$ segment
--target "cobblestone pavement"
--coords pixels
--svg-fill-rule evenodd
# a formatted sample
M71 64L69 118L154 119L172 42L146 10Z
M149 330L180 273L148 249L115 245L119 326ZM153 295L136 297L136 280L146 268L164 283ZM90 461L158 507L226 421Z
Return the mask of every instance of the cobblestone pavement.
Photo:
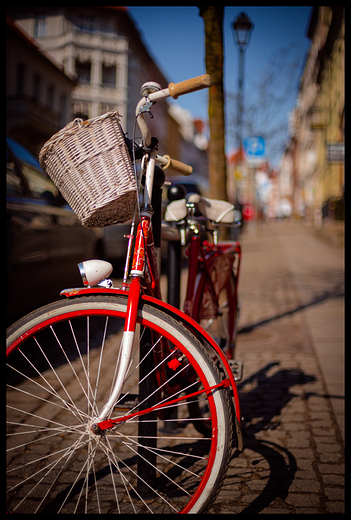
M340 382L343 378L343 363L339 356L330 356L330 350L343 349L343 250L333 248L316 238L311 229L298 224L279 223L242 235L243 254L241 278L239 284L241 311L236 358L244 363L244 377L239 386L244 429L245 448L242 453L234 452L225 483L209 513L298 514L344 514L344 440L342 435L343 413L343 393L340 389ZM317 331L322 333L325 348L319 351L320 336ZM331 396L330 388L339 390Z
M239 386L245 445L243 452L234 450L225 482L211 510L210 514L315 514L344 514L344 480L343 391L341 383L343 371L343 250L333 248L316 238L311 229L295 224L278 223L253 233L245 232L242 238L243 256L239 290L241 310L236 358L244 363L244 376ZM65 369L64 365L61 369L64 378Z

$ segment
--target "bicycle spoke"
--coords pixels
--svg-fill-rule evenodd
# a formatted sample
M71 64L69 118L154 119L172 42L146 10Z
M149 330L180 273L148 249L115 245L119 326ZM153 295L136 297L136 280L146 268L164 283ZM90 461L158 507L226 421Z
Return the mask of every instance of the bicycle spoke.
M155 161L189 175L192 168L169 157L157 155L157 139L152 138L144 116L157 101L210 87L212 80L208 74L165 87L149 81L142 86L142 98L135 108L135 127L139 125L142 137L141 146L127 139L119 123L119 114L114 111L82 124L77 119L44 145L40 154L41 164L86 226L104 226L133 217L122 289L111 288L107 277L111 272L110 265L100 260L87 260L78 265L86 288L64 290L62 299L35 310L8 328L6 354L10 360L7 366L7 464L8 510L20 514L106 514L185 513L200 514L208 511L223 481L231 450L233 421L228 397L230 380L222 378L205 348L208 335L184 314L175 312L161 302L157 262L153 231L161 218L161 210L151 206L162 192L158 177L154 182ZM211 282L207 288L205 278L197 284L215 304L202 318L214 317L214 325L220 327L217 318L226 312L225 295L229 295L229 308L232 299L227 279L233 264L231 252L218 244L214 260L203 272ZM231 204L219 201L218 209L210 203L212 219L229 223L234 208ZM72 176L65 174L67 167L53 166L55 154L63 157L74 174L84 176L84 182L72 184ZM121 188L108 203L96 186L101 183L115 190ZM233 335L233 320L228 320L226 332L217 331L228 347ZM139 174L135 162L136 156L142 160ZM194 308L202 303L201 296L194 299ZM131 284L126 283L131 264ZM129 150L134 150L132 165Z
M82 416L88 417L80 410L78 410L75 404L69 403L58 394L58 393L46 379L37 370L27 358L20 350L18 350L22 355L26 359L47 385L47 387L42 385L33 379L27 376L20 371L14 367L7 363L7 367L11 369L15 372L24 377L35 385L44 390L49 394L61 401L63 404L63 408L66 409L77 415L77 419L81 419L82 424L84 421ZM35 399L40 399L45 400L45 399L36 394L32 394L29 392L20 388L11 385L7 385L7 388L10 388L16 391L25 393L30 396L35 397ZM49 402L56 406L60 406L59 404L52 401ZM78 412L78 414L75 413Z
M88 394L86 391L84 387L79 378L78 379L81 387L88 402L89 402L89 394L91 391L91 383L86 369L86 365L84 362L81 350L78 344L78 343L71 320L68 321L69 325L72 336L78 355L81 362L81 365L85 375L88 390Z
M171 454L171 453L175 454L179 456L179 453L177 452L160 448L153 449L151 448L147 448L150 453L154 453L159 456L166 461L169 462L179 467L184 471L198 478L202 478L190 470L181 466L173 461L161 455L161 451ZM122 442L129 447L132 451L136 453L132 446L138 447L143 445L139 442L135 440L128 436L124 436L123 438L132 441L131 443L128 443L125 441ZM167 475L160 470L161 469L156 468L156 470L160 472L165 477L170 480L185 493L190 494L175 482L170 479Z
M94 413L98 413L96 398L99 384L100 376L101 372L102 362L104 351L106 338L108 325L108 315L105 320L104 330L103 331L103 335L100 352L96 379L95 386L95 390L93 394L93 407Z
M118 513L119 514L121 514L120 506L116 486L115 480L113 477L113 472L111 462L111 457L108 456L108 460L110 473L114 496L115 497ZM119 465L114 463L114 465L118 471L122 481L124 485L124 487L128 495L129 501L130 499L128 489L125 482L124 477L119 468ZM106 441L107 444L108 442L110 449L110 445L107 437L105 437ZM113 456L113 452L111 448L111 455ZM135 509L134 507L134 512L136 513ZM131 504L133 505L132 501Z
M40 351L47 362L53 374L56 378L65 394L66 394L68 398L71 403L72 408L76 410L76 411L79 417L80 416L80 412L77 408L71 397L68 393L66 387L62 382L59 376L49 360L47 356L43 350L36 337L33 337ZM54 332L52 327L50 327L55 337L56 338L57 338ZM62 351L62 347L58 341L58 343ZM58 396L61 400L62 398Z
M66 495L57 513L58 514L60 513L69 497L71 493L78 481L81 475L84 471L87 465L89 465L90 461L91 461L91 457L88 456L81 468L72 485ZM91 440L87 440L85 444L89 443L90 441Z
M89 383L91 381L90 374L90 344L89 325L90 321L89 320L89 316L87 316L86 319L87 334L86 338L87 342L87 351L86 355L87 361L87 371L88 379ZM92 385L88 384L88 415L91 408L90 396L92 392L91 386Z
M59 395L55 393L51 393L54 397L58 397L64 404L65 406L62 405L51 400L51 401L35 394L28 391L22 390L24 389L14 387L11 385L7 385L7 389L12 389L17 392L20 392L26 395L50 404L62 409L71 411L73 414L72 408L67 401L61 399ZM34 381L34 383L38 385L41 389L47 390L41 385L40 385ZM81 412L81 415L85 415L85 418L88 418L88 415ZM74 407L74 410L76 410L76 407Z
M140 494L137 491L131 484L123 474L120 469L118 462L122 464L126 467L128 467L123 461L119 459L113 451L109 441L107 437L106 438L106 439L108 443L108 449L104 451L107 455L111 454L111 459L109 456L109 462L112 459L115 467L118 471L120 476L128 495L128 498L132 506L135 513L137 512L134 506L133 501L131 497L128 488L128 484L134 492L147 508L152 514L152 511L147 504L142 498ZM131 472L135 474L133 470Z
M166 381L158 388L145 399L142 402L138 403L138 407L139 406L152 396L166 385L170 383L175 377L179 375L179 371L177 374L175 374L170 378ZM160 365L164 363L168 358L172 356L171 352L167 358L162 361L151 371L142 379L140 380L138 384L142 384L147 377L148 377L152 374L158 369ZM186 369L188 365L187 365L182 368L182 371ZM163 400L166 401L166 400L167 399Z
M16 513L77 514L111 514L180 513L190 502L189 511L197 502L197 495L208 485L208 496L194 512L205 510L215 492L208 482L217 480L209 475L218 468L213 464L218 452L216 446L227 446L225 441L217 440L218 428L206 438L193 427L198 423L211 425L227 419L223 410L219 418L217 408L211 402L221 403L222 385L200 343L188 359L187 349L192 347L194 339L184 328L175 328L171 336L169 332L174 325L166 321L154 326L152 321L160 318L153 313L136 336L129 369L126 375L122 392L111 416L119 422L99 434L93 426L98 413L108 400L118 364L123 311L115 317L105 311L110 299L103 300L94 316L90 314L90 298L82 298L76 307L78 316L70 315L64 320L60 319L19 345L13 362L9 360L6 367L9 373L7 412L8 418L7 481L10 509ZM222 478L222 453L218 469L218 479ZM191 360L200 356L195 373ZM140 337L147 347L139 354ZM88 303L85 314L80 311L84 300ZM144 340L146 332L152 340L149 346ZM206 412L204 417L196 411L203 408ZM170 349L157 357L165 346ZM147 383L153 378L157 386ZM190 406L197 407L192 414ZM209 381L202 371L207 371Z
M94 461L94 456L97 448L97 444L93 449L91 440L89 440L88 445L88 454L86 464L86 473L79 495L77 499L76 505L74 513L76 514L82 496L85 488L85 514L87 514L87 510L88 492L89 488L88 483L89 478L91 469L93 466L93 473L96 492L97 490L96 485L96 481ZM99 500L98 503L99 513L101 513L99 504ZM98 492L97 495L98 498ZM83 472L83 467L82 470Z
M150 483L147 482L143 479L141 479L144 484L154 493L165 502L169 506L175 511L177 511L162 495L157 492L157 490L152 487ZM126 467L136 476L138 476L137 475L132 468L128 467L123 460L117 459L121 463ZM132 448L130 447L132 446L128 446L130 450L137 454L137 451ZM133 490L140 498L140 495L138 494L136 489L132 486L131 486ZM166 476L160 469L156 468L158 472L159 472L165 476ZM150 464L148 460L144 457L141 457L149 464ZM140 445L138 442L136 445ZM137 477L140 479L140 476Z

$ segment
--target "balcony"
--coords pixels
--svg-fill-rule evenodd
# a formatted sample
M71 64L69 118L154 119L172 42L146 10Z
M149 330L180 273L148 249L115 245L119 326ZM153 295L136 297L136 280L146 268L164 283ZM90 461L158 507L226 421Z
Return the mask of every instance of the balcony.
M75 31L72 35L72 43L78 47L113 52L113 53L126 52L128 51L128 43L126 39L121 37L117 36L110 35L107 37L99 33L90 33Z
M327 109L320 107L316 106L312 106L309 110L308 114L310 118L310 125L312 129L321 129L325 128L328 124L328 114Z

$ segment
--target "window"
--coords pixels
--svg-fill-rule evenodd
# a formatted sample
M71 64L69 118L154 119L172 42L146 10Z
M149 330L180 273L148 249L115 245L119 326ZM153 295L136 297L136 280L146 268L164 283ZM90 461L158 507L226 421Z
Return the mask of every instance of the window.
M82 62L77 59L76 60L76 73L78 77L78 81L81 83L86 83L84 84L90 83L91 73L91 62L87 61L88 62Z
M34 36L36 38L45 37L46 35L46 16L44 15L38 15L35 17Z
M96 20L95 16L81 13L82 14L78 14L77 25L79 29L80 30L86 32L94 32L96 29Z
M116 86L116 66L107 66L103 63L102 72L102 85L108 87L115 88Z
M84 120L88 119L89 117L89 105L87 102L81 101L75 101L74 104L73 108L74 118L80 118Z
M112 104L102 103L100 107L100 114L102 115L108 112L117 110L117 106L114 104Z

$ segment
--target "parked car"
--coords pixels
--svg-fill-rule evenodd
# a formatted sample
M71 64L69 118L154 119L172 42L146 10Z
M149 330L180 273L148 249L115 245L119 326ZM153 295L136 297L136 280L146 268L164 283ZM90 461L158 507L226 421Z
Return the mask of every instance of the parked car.
M81 260L97 257L101 230L92 230L83 227L74 213L61 196L52 182L42 170L36 157L18 142L11 138L7 138L6 155L6 245L7 267L7 324L38 307L56 299L61 289L82 285L77 265Z

